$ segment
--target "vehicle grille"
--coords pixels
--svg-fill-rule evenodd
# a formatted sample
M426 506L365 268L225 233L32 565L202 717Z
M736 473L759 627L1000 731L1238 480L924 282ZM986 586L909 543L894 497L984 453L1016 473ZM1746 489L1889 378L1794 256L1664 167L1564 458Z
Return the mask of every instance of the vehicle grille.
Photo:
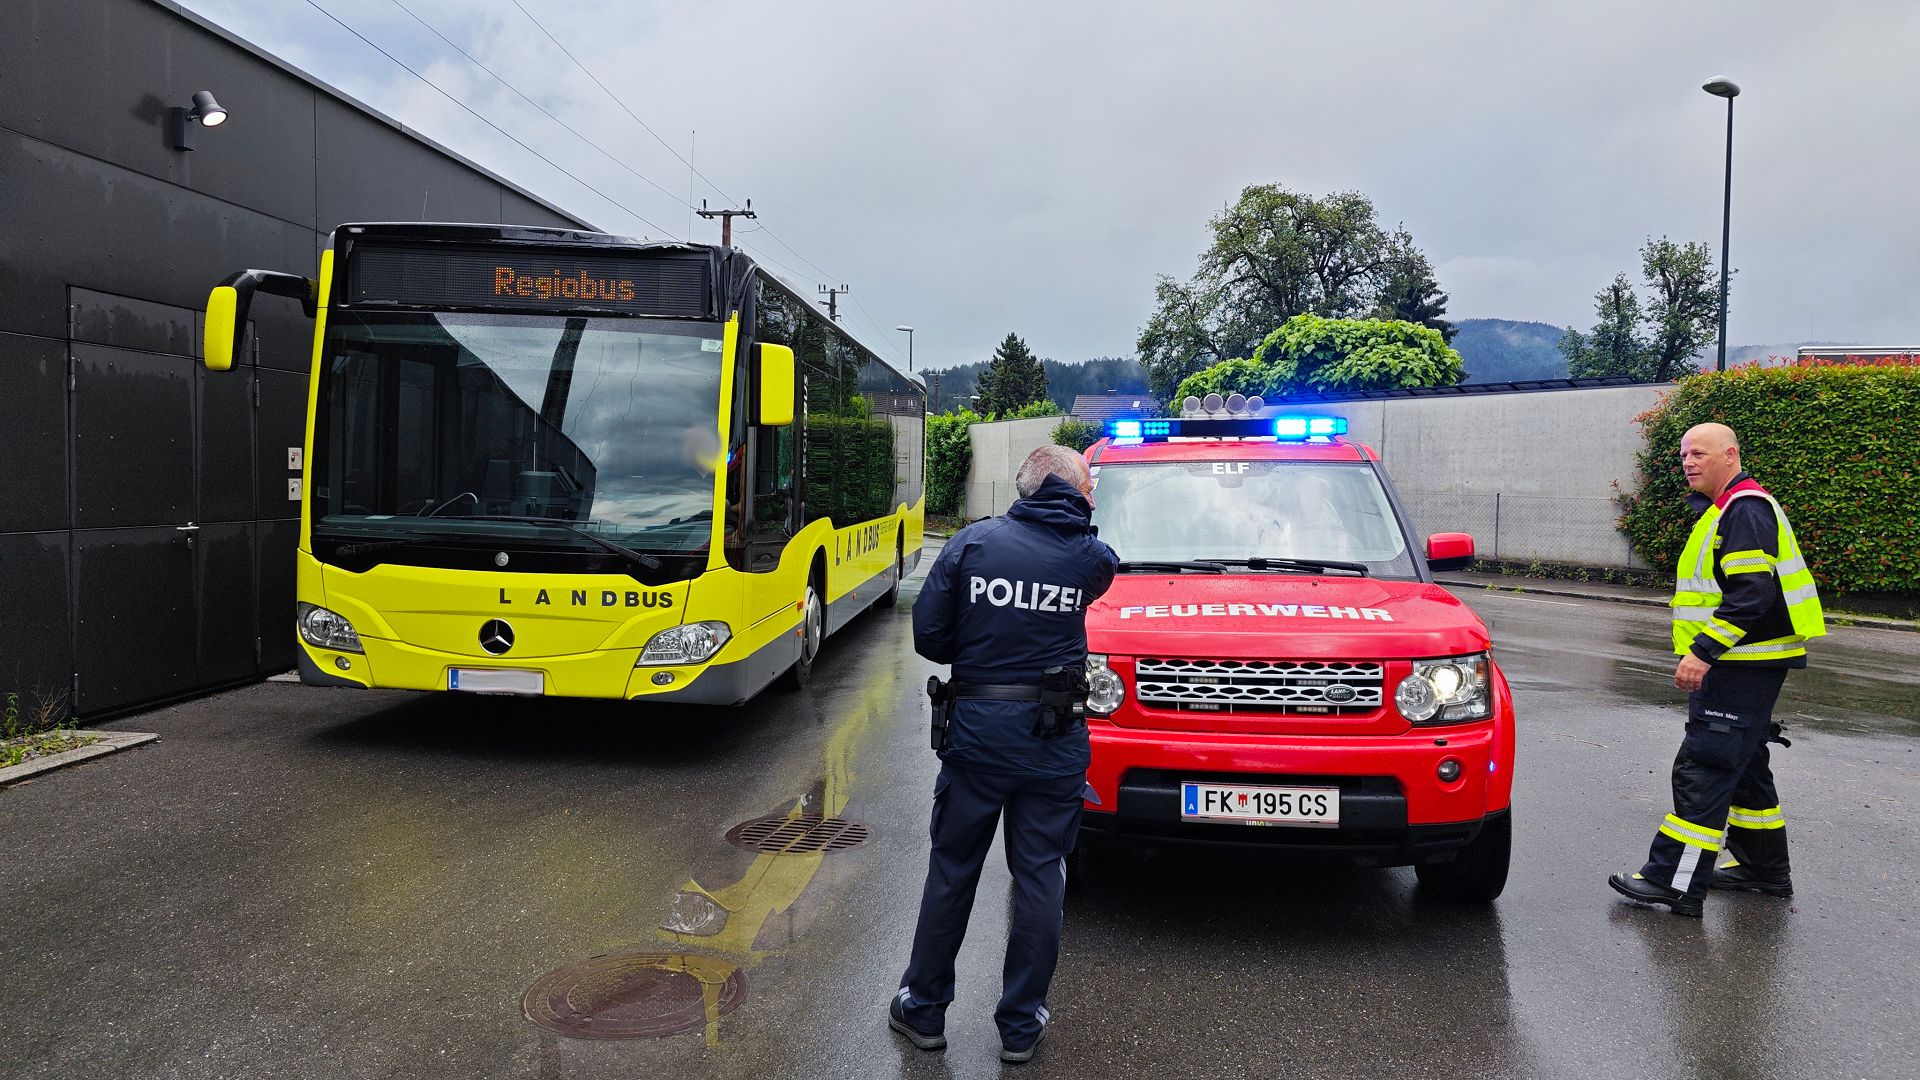
M1142 705L1198 712L1333 715L1368 713L1379 709L1383 703L1384 670L1380 663L1246 660L1197 660L1141 658L1135 662L1135 696Z

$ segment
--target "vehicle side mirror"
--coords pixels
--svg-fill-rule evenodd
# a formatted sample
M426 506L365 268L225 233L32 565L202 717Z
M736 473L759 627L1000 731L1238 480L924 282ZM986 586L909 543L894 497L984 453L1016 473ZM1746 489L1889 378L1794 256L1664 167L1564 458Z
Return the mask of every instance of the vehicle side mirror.
M763 342L758 347L758 397L757 422L760 426L779 427L793 424L795 411L796 359L793 350L788 346Z
M249 269L232 275L213 289L208 298L203 336L203 361L206 368L213 371L229 370L240 352L253 298L260 291L299 300L306 315L311 319L316 311L317 287L310 279L278 272Z
M1428 538L1426 557L1430 570L1445 571L1464 569L1470 565L1475 557L1475 546L1473 538L1467 533L1452 532L1431 534Z

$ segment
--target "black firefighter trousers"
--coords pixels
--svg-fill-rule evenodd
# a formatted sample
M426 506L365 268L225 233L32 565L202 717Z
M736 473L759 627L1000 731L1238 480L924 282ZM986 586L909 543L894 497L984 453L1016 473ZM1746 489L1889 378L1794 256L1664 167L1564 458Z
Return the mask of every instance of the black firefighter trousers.
M1771 770L1767 741L1776 732L1771 717L1788 669L1780 667L1752 667L1736 662L1723 662L1710 668L1701 688L1690 695L1685 735L1672 770L1673 811L1660 827L1639 877L1701 897L1710 886L1714 864L1724 846L1734 862L1749 867L1756 875L1776 881L1789 878L1785 822Z

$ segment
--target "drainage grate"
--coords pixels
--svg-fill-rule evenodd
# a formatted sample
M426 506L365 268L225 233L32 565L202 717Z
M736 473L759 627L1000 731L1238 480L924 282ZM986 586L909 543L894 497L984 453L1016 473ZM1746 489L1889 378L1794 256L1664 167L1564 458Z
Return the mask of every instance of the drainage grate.
M560 1034L578 1038L611 1039L663 1037L701 1029L737 1007L746 995L746 976L735 966L717 958L688 954L630 953L601 955L553 972L536 981L523 998L523 1014L537 1025Z
M726 841L749 850L781 854L799 854L842 851L863 843L870 837L870 831L866 825L837 818L805 817L766 817L738 824L726 834Z

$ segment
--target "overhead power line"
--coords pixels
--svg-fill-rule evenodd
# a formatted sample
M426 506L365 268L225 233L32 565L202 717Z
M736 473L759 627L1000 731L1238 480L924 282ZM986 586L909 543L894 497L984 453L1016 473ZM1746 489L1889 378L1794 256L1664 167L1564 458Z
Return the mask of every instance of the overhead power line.
M452 40L399 0L389 1L467 60L535 109L631 175L659 191L679 205L680 199L676 194L634 168L584 134L574 128Z
M308 5L367 45L487 126L562 174L649 227L670 237L673 233L648 219L635 210L579 177L490 120L368 38L358 30L313 0L304 0Z

